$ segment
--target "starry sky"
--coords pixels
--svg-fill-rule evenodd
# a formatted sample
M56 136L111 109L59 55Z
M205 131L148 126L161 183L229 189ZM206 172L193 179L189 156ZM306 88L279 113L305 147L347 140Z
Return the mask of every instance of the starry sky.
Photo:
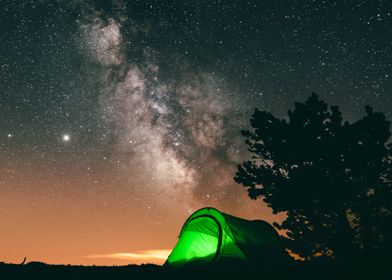
M118 0L20 1L0 0L0 221L0 261L19 262L26 256L30 260L58 263L107 265L146 262L162 263L175 244L182 224L190 213L204 206L213 206L225 212L250 219L279 220L262 202L248 200L246 190L232 181L237 165L249 156L240 131L249 127L249 119L254 109L267 110L282 118L296 101L303 101L314 91L329 103L339 105L347 120L352 121L364 115L364 105L370 105L392 119L392 0L349 1L247 1L221 0L165 1L143 0L124 1Z

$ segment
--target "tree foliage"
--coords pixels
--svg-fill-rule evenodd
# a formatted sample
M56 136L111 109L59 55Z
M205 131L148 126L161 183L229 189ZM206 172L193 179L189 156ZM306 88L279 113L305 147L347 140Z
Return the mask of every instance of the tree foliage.
M287 232L286 240L288 249L308 259L323 255L345 258L357 253L367 253L390 244L391 237L392 197L392 158L391 145L386 144L391 134L389 128L390 124L383 113L374 112L372 108L366 106L366 115L361 119L353 123L343 122L342 114L337 106L329 106L313 93L304 103L295 103L295 109L288 111L288 119L280 119L265 111L260 111L256 109L251 119L251 130L242 131L252 158L238 166L235 181L247 188L250 198L255 199L259 197L276 213L283 212L288 215L281 224L275 224L278 228Z

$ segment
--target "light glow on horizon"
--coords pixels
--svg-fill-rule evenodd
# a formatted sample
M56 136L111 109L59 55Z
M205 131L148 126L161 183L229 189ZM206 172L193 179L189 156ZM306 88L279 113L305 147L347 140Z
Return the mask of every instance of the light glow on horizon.
M129 252L117 253L101 254L97 254L85 256L86 258L99 259L112 259L127 260L131 261L138 262L149 260L155 263L159 263L161 264L166 260L168 256L171 252L171 250L165 249L161 250L146 250L134 252L133 253Z

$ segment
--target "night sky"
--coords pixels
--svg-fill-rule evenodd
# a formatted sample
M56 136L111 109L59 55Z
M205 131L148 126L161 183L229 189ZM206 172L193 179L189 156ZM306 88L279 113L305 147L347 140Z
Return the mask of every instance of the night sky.
M271 222L277 219L260 200L252 201L247 197L246 189L234 183L233 178L237 164L249 157L240 131L249 127L249 119L254 109L267 110L279 117L284 117L295 101L303 101L314 91L329 103L339 105L347 120L352 121L364 115L364 105L370 105L392 119L392 0L348 1L214 1L210 0L156 1L85 1L81 0L57 1L0 1L0 261L19 262L24 258L51 263L94 264L118 264L148 262L162 263L165 254L174 246L182 224L190 213L204 206L213 206L225 212L251 219L264 219Z

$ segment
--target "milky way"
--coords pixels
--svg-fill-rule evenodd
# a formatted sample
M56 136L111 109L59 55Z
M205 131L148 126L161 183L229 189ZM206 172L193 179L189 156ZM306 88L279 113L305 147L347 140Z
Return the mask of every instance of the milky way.
M114 156L121 159L124 170L135 182L142 183L152 189L157 189L163 193L185 199L189 205L189 200L214 198L215 202L223 199L227 203L225 187L232 182L233 168L240 158L241 145L238 106L239 101L228 87L224 79L215 73L200 71L187 71L178 75L175 81L165 79L159 64L154 57L159 56L159 52L150 48L142 49L143 56L135 62L126 55L124 38L121 32L122 26L127 24L128 18L120 14L121 22L96 12L80 25L82 47L93 60L100 65L101 79L98 84L101 90L100 101L101 110L109 133L114 139ZM142 28L132 21L133 33L137 33ZM126 38L136 45L140 45L135 38ZM179 57L173 67L183 63Z

